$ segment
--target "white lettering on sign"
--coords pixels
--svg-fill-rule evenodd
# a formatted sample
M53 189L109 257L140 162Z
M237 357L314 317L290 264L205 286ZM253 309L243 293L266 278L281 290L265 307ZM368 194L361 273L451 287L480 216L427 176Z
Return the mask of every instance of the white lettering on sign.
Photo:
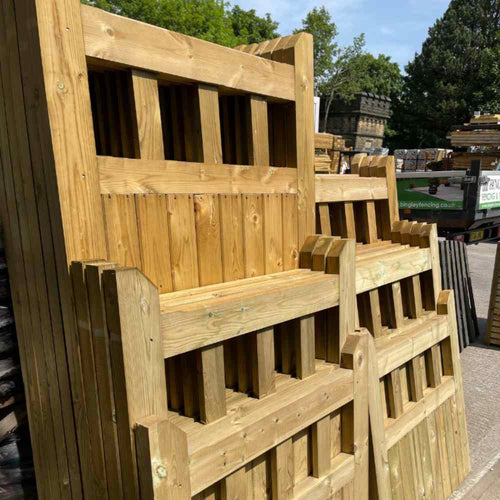
M487 209L491 208L500 207L500 176L487 176L487 183L483 184L480 189L479 209Z

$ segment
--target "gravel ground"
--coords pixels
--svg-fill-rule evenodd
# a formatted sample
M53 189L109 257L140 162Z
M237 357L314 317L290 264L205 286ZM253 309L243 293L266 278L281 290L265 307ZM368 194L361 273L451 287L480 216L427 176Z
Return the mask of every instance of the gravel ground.
M483 342L486 325L496 248L496 244L485 243L468 247L469 261L479 324L481 331L481 338L464 350L461 356L467 420L471 459L471 473L451 498L456 499L500 500L500 348L485 346Z

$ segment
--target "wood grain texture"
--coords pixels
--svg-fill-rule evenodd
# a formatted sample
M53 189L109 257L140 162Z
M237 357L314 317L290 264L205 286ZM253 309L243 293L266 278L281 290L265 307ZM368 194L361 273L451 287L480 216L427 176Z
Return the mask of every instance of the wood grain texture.
M86 55L97 60L108 61L153 72L167 77L174 76L239 90L293 101L295 97L294 73L293 68L287 65L259 58L208 42L114 15L85 5L82 9L82 17ZM241 64L246 69L241 72Z

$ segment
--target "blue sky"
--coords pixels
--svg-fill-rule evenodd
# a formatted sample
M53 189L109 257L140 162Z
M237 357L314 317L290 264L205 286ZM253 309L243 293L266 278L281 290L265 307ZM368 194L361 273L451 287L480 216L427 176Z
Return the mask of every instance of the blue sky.
M391 55L393 60L399 63L402 70L415 53L420 51L422 43L426 38L428 30L434 23L437 18L442 16L449 4L449 0L319 0L315 2L300 0L232 0L231 3L238 4L246 10L254 8L259 15L269 12L274 20L280 23L279 30L282 35L287 35L300 25L307 12L315 6L325 5L332 15L339 31L339 40L342 45L349 44L354 36L362 32L366 33L367 49L376 56L380 53Z

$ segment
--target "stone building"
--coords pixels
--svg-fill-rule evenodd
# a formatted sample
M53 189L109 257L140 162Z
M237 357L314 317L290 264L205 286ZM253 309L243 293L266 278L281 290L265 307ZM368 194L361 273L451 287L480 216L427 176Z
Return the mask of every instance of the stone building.
M390 112L391 98L363 92L356 95L353 100L347 103L342 100L337 99L332 102L330 113L327 123L327 132L337 135L342 135L346 140L346 146L351 147L355 150L369 150L382 147L384 137L385 127L390 116Z

